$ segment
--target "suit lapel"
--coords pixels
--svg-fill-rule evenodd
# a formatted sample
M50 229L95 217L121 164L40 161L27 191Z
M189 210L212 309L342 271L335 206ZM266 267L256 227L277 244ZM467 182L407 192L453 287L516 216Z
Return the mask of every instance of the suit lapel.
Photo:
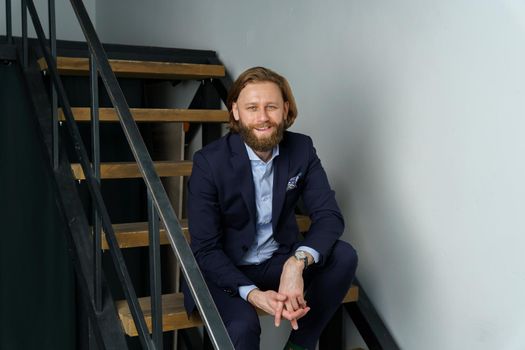
M254 188L253 177L251 166L244 143L238 134L231 134L231 145L232 153L231 162L236 175L239 175L234 178L239 179L239 184L234 184L240 187L242 196L248 209L253 222L256 222L255 190Z
M286 142L282 142L279 146L279 154L274 160L274 174L273 189L272 212L272 226L274 233L277 225L284 202L285 197L286 193L286 188L288 179L289 163L289 155L288 150L286 147Z

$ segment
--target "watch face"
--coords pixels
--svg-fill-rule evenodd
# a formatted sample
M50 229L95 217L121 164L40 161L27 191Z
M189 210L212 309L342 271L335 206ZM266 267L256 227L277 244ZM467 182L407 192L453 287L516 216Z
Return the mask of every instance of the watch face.
M305 259L306 257L306 255L304 251L296 251L295 253L295 257L298 259Z

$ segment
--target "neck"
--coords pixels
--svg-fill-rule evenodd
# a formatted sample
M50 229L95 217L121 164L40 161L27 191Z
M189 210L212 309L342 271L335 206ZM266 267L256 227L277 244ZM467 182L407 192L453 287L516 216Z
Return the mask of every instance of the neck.
M272 154L272 150L263 152L254 150L254 152L262 161L266 162L271 158Z

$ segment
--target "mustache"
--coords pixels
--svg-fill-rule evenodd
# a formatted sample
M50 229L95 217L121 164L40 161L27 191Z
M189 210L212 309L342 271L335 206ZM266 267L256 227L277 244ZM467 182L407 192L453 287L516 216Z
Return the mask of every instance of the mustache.
M277 125L276 123L270 122L266 122L264 123L253 125L250 127L253 129L259 129L269 127L276 127Z

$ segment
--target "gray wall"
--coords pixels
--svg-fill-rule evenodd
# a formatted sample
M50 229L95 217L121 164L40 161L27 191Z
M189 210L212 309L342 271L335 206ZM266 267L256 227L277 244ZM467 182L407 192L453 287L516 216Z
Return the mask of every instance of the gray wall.
M68 0L55 0L56 16L57 38L64 40L83 40L84 37L70 3ZM17 36L21 35L21 0L12 0L12 18L13 28L12 26L13 35ZM33 0L47 36L48 34L48 9L47 5L48 1L43 1ZM5 1L0 1L0 31L1 35L6 35L6 20ZM83 0L84 5L89 13L91 19L95 24L95 0ZM28 14L28 32L30 37L36 37L32 24Z
M354 1L270 0L263 3L243 0L155 1L122 1L97 1L97 25L105 42L153 45L217 50L233 77L249 66L266 65L286 75L294 89L301 113L293 130L312 135L348 222L345 238L354 244L360 253L359 277L402 349L525 349L525 265L522 252L525 241L522 201L525 194L524 136L525 26L525 4L519 1L429 0L411 0L362 2Z

